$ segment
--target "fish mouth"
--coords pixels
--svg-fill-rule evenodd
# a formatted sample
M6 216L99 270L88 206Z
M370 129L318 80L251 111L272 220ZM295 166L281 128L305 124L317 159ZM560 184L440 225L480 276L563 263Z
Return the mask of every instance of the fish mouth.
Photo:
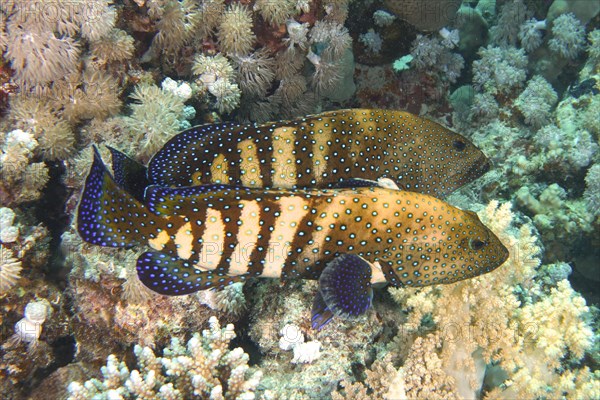
M465 172L465 176L471 179L476 179L482 176L491 170L491 162L483 155L477 159Z

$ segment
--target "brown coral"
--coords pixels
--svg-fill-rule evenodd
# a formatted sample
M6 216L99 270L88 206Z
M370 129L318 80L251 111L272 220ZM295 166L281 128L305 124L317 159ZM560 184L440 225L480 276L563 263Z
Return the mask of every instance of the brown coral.
M434 1L410 0L384 0L386 8L418 29L424 31L436 31L449 24L454 18L461 4L461 0L438 0Z

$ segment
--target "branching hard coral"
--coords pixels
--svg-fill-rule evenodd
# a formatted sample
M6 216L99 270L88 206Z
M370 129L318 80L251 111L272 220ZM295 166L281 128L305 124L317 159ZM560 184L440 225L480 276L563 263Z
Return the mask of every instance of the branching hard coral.
M98 398L131 398L164 399L187 398L220 399L254 399L256 389L262 377L262 371L253 371L248 365L248 356L241 347L229 350L230 341L236 337L232 324L222 329L216 317L209 319L210 329L202 331L202 336L196 332L184 347L177 338L172 338L170 346L164 349L162 357L157 357L151 348L136 345L134 350L137 360L137 370L129 371L124 362L119 362L115 356L111 355L102 369L103 380L92 379L82 385L78 382L70 383L68 389L70 400L76 400Z
M551 84L546 81L543 77L536 75L528 81L526 88L517 99L515 103L516 107L520 110L524 117L526 123L534 127L540 127L550 122L551 110L559 99Z
M15 258L12 250L4 247L4 245L0 245L0 295L4 295L10 288L14 286L20 277L20 273L22 268L21 261Z
M238 3L232 3L223 15L219 25L217 34L220 47L223 52L229 55L233 55L242 56L247 54L251 51L256 40L256 37L252 30L253 24L252 15L248 8Z
M262 17L269 23L275 25L279 25L284 23L291 18L297 13L296 4L296 0L282 0L278 1L268 0L256 0L254 7L254 10L259 12Z
M473 62L473 81L477 87L492 94L508 94L514 89L521 86L526 79L528 59L523 49L517 49L513 47L495 47L490 45L486 48L482 48L477 52L482 58Z
M559 54L564 58L573 59L584 49L585 43L585 26L571 13L566 14L562 14L554 20L551 30L552 32L552 37L548 43L550 50Z

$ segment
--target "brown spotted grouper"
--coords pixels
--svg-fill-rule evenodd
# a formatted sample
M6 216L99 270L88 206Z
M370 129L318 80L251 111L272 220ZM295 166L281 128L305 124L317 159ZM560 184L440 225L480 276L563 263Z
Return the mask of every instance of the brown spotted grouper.
M437 123L403 111L372 109L349 109L327 112L298 119L257 125L228 123L203 125L191 128L173 137L150 161L147 176L149 184L177 187L216 183L257 188L334 188L342 181L357 179L376 181L381 178L389 178L401 189L443 197L459 187L476 179L489 170L490 165L486 156L465 138Z
M483 225L475 213L458 209L434 197L425 194L377 187L334 189L274 190L216 185L175 188L148 186L143 204L114 181L95 148L94 161L86 181L78 211L78 232L85 241L96 245L114 247L144 246L153 249L141 255L137 261L138 276L145 285L158 293L170 295L188 294L203 289L216 288L252 277L319 279L319 289L313 308L313 327L321 328L333 315L349 317L364 314L370 305L372 284L386 282L395 286L420 286L449 283L473 277L494 270L507 259L508 251L493 233Z

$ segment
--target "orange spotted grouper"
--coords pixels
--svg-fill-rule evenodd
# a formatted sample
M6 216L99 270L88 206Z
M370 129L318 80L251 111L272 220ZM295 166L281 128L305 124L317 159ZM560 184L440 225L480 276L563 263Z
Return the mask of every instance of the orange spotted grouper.
M210 185L174 188L152 185L146 188L144 202L139 201L119 184L107 170L94 147L94 160L85 184L78 210L77 230L82 239L96 245L112 247L142 246L151 248L138 258L136 266L139 279L153 291L167 295L182 295L205 289L216 288L252 277L319 279L319 289L313 307L313 326L320 329L332 316L353 317L365 313L371 302L373 284L386 282L394 286L421 286L455 282L491 271L507 260L508 252L499 240L479 219L475 213L458 209L431 195L379 187L291 190L260 189L222 185Z
M289 121L244 125L229 123L201 125L184 131L171 139L153 157L148 166L147 176L148 184L177 187L216 183L257 188L329 188L338 186L340 181L350 181L344 186L355 186L357 179L375 181L381 178L389 178L401 189L428 194L442 198L461 186L478 178L491 168L486 156L467 139L437 123L403 111L372 109L348 109L328 112ZM141 181L147 177L141 176L136 180Z

